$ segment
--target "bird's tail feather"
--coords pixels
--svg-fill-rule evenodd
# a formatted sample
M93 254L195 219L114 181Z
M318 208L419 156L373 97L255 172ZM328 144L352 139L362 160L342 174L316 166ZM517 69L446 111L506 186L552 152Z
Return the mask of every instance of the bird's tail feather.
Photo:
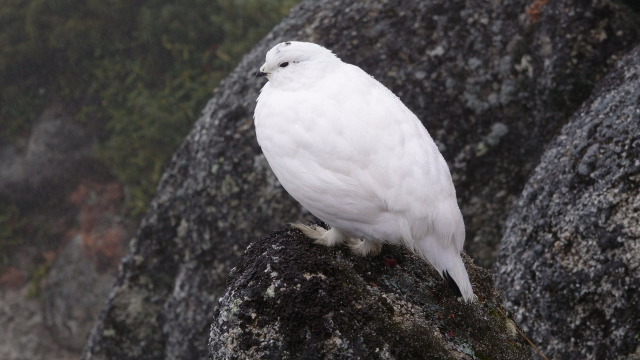
M457 284L450 275L447 270L446 270L442 272L442 277L446 280L451 289L455 292L457 296L461 297L463 296L461 291Z
M470 302L475 301L476 297L473 292L472 286L466 269L461 257L459 250L455 247L453 243L444 243L440 241L433 235L429 235L422 240L416 243L418 252L423 257L434 267L449 284L458 295L462 296L465 301Z
M460 297L461 295L466 302L474 302L476 298L473 291L469 277L461 257L458 254L457 258L453 259L453 263L451 268L445 269L442 272L443 277L456 292Z

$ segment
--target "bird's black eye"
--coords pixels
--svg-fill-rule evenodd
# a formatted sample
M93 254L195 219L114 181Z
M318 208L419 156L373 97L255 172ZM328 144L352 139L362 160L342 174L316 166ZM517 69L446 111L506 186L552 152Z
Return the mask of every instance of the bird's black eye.
M284 68L285 66L286 68L289 64L289 62L284 62L279 65L279 66Z

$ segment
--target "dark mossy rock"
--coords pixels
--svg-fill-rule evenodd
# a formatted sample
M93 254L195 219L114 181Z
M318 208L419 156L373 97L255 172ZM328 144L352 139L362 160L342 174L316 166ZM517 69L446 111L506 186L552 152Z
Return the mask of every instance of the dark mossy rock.
M504 291L508 306L513 309L517 320L550 357L556 359L640 359L640 92L640 46L619 63L616 69L598 85L595 93L576 114L549 148L510 215L497 264L497 286Z
M251 118L262 82L253 77L269 48L278 42L288 40L312 41L329 47L344 60L360 66L394 91L424 122L450 163L468 233L468 250L480 265L488 266L492 261L508 209L522 188L547 142L586 98L594 84L620 56L630 50L638 38L640 23L638 14L623 2L611 0L593 1L560 0L546 3L527 0L479 1L372 1L329 0L305 1L252 50L221 85L193 129L174 156L159 185L158 192L131 245L130 254L125 258L117 283L84 351L84 359L194 359L206 357L209 325L217 299L224 291L227 275L249 243L288 222L304 220L308 215L282 190L257 146Z
M431 266L403 247L385 245L380 256L364 258L352 255L346 246L330 248L314 244L298 230L281 230L251 244L230 276L230 281L215 314L210 336L211 359L464 359L484 358L517 360L531 358L531 349L515 330L513 323L502 315L500 307L501 300L493 288L491 275L465 258L473 285L480 302L468 305L460 300Z

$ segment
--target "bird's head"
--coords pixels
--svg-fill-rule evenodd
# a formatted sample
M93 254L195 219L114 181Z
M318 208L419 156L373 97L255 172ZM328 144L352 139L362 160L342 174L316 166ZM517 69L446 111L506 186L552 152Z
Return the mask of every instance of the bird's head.
M331 51L319 45L307 42L287 41L275 45L272 49L267 52L265 62L256 74L256 77L265 77L274 85L284 84L294 82L304 79L309 80L313 80L317 77L321 77L324 71L337 61L341 61Z

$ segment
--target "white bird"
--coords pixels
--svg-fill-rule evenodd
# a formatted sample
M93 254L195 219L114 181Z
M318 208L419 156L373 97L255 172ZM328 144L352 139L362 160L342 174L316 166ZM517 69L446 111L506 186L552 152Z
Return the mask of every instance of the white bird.
M330 230L301 224L295 225L319 244L333 246L347 242L355 253L363 256L380 253L382 243L403 244L431 264L468 303L475 299L468 275L460 255L465 240L465 229L448 166L431 137L417 117L388 89L357 66L345 63L328 49L313 43L288 41L275 45L266 55L266 60L256 75L268 78L258 98L254 116L258 142L271 168L284 188L310 212L330 226Z

